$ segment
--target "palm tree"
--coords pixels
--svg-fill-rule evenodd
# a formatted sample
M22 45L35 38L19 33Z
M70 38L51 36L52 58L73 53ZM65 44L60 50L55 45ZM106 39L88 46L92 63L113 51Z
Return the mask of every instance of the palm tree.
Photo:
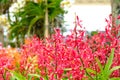
M48 34L52 33L51 32L51 28L54 28L50 26L54 26L55 25L54 21L55 22L57 18L61 13L61 15L64 14L65 11L60 7L61 0L42 0L38 2L37 3L33 1L27 1L24 7L22 8L14 15L16 20L14 22L10 20L10 22L11 26L9 30L10 32L10 39L14 39L15 38L19 40L17 41L22 41L19 39L23 39L24 41L24 38L26 35L29 36L36 34L39 37L48 37Z

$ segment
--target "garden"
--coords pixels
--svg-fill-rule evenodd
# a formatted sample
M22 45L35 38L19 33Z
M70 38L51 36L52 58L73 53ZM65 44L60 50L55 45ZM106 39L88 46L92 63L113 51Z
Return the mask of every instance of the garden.
M78 16L76 16L76 20L74 29L75 30L71 31L71 34L65 37L61 34L60 29L54 29L55 33L53 34L51 38L40 39L36 36L30 37L25 39L25 42L19 49L15 48L7 48L0 46L0 80L119 80L120 74L120 38L119 32L120 28L120 25L116 25L115 22L112 26L112 15L110 15L108 20L107 18L106 20L107 24L105 30L105 32L99 32L93 35L94 36L85 35L85 30L82 28L81 23ZM80 26L80 30L75 29ZM118 19L119 21L119 16Z
M64 14L65 12L60 6L61 0L53 1L55 0L48 0L48 2L43 1L39 0L35 0L39 2L33 2L28 0L28 1L24 7L18 9L20 10L14 13L15 22L14 20L13 22L11 18L10 20L10 15L8 12L8 22L10 23L9 32L10 39L8 39L14 42L12 44L10 43L12 47L6 47L3 42L0 45L0 80L120 80L120 25L116 21L120 21L120 16L116 17L114 17L112 13L108 16L110 17L105 19L106 26L104 31L100 31L94 32L91 36L90 34L86 34L87 31L85 29L81 24L82 24L81 19L80 21L79 16L75 15L75 21L73 24L75 25L73 30L71 30L71 33L66 36L63 36L62 31L63 31L61 27L53 27L54 26L58 25L58 21L56 20L61 21L60 17L62 16L63 18L63 15L59 16L57 15ZM9 5L6 0L1 0L6 3L5 4L5 5ZM64 4L63 5L69 4L68 3L68 2ZM16 43L17 47L13 44ZM49 29L49 27L52 27L52 29ZM55 7L58 6L57 8ZM47 25L50 24L52 25ZM59 26L61 25L60 23ZM41 34L44 33L46 34ZM16 42L13 41L15 40Z

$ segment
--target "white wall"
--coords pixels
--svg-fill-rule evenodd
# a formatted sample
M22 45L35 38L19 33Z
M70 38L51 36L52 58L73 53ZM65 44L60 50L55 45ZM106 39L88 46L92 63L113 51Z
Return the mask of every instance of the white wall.
M89 31L94 31L96 30L103 31L106 25L105 18L108 18L109 14L111 14L111 6L107 4L108 5L75 5L71 6L68 10L68 12L69 13L65 14L65 18L63 19L67 22L65 24L70 26L65 26L67 29L69 31L69 30L74 28L74 24L73 24L75 17L75 13L77 14L82 21L83 28L84 26L86 30ZM70 33L68 32L66 34L65 32L65 35Z

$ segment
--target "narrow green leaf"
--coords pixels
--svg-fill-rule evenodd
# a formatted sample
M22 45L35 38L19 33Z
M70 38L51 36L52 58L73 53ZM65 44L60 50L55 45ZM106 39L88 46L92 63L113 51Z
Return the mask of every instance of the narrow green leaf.
M28 30L28 35L30 35L30 32L32 27L40 18L41 17L37 16L31 20Z
M31 80L33 78L31 77L36 77L40 79L40 75L36 74L28 74L28 80Z
M9 71L14 75L12 77L14 78L10 78L14 80L14 79L17 80L15 79L20 80L26 80L26 78L22 75L21 74L14 71Z
M36 77L40 78L40 75L36 74L28 74L28 76Z
M105 66L104 72L108 73L107 72L109 71L112 64L113 59L114 55L114 49L112 49L111 52L110 57L109 57Z
M95 58L96 61L99 67L101 72L103 72L103 67L99 59L97 58Z
M114 71L120 69L120 66L116 66L114 67L110 70L110 74Z
M120 78L110 78L112 79L108 79L111 80L120 80Z
M18 28L19 27L21 26L17 25L14 25L16 26L11 26L9 29L10 33L11 32Z
M99 59L97 58L95 58L100 69L100 72L96 74L99 74L97 75L96 75L96 79L101 80L106 80L107 78L104 72L104 69Z
M86 68L87 72L91 73L96 74L96 71L89 68Z
M67 78L68 77L61 79L63 80L70 80Z
M13 75L10 79L11 80L15 80L16 79Z
M96 79L101 80L107 80L108 79L104 73L105 72L99 72L101 73L97 73L99 74L97 75L95 80L98 80Z

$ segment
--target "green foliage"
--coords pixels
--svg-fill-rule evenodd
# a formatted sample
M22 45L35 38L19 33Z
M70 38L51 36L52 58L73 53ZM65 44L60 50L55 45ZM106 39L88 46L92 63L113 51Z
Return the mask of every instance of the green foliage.
M19 73L14 71L9 71L12 73L11 80L27 80L23 75Z
M13 0L0 0L0 15L3 14L9 13L8 12L9 8L13 2Z
M93 36L99 33L97 32L99 31L92 31L91 34L91 36Z
M21 7L21 11L20 11L15 14L16 19L16 23L15 21L11 26L9 30L10 30L10 39L14 39L15 37L23 35L24 37L26 33L27 35L27 31L29 33L31 29L31 27L33 27L36 22L40 19L43 19L44 16L42 15L44 14L42 9L42 5L36 4L38 3L31 2L27 2L25 6L22 8ZM18 19L21 18L21 20Z
M34 78L34 80L40 80L40 75L36 74L26 74L28 75L28 79L20 73L19 72L11 71L10 71L12 75L10 80L32 80L33 76Z
M33 80L40 80L40 75L36 74L28 74L28 80L32 80L32 77L36 78Z
M115 0L116 3L119 3L120 1L120 0Z
M112 48L111 53L108 59L107 58L107 62L103 68L102 63L101 65L100 61L97 57L96 60L98 65L100 69L100 71L98 74L95 70L89 69L91 68L86 69L87 71L88 72L93 74L96 75L92 77L95 77L92 79L97 80L109 80L107 79L112 80L119 80L119 78L110 78L110 74L111 75L113 71L120 69L120 66L116 66L111 69L112 62L114 57L114 48L113 50Z
M37 35L39 37L43 37L44 35L45 27L44 29L45 17L45 10L47 6L48 10L49 24L49 30L51 34L53 30L52 31L53 26L57 26L57 24L62 24L62 21L60 20L64 20L62 19L64 18L60 19L59 15L63 15L65 11L60 7L61 0L48 0L48 6L47 4L46 6L44 1L42 1L38 3L36 3L32 1L27 1L25 5L25 6L20 9L19 10L18 12L14 14L14 16L16 20L13 22L14 21L10 20L11 27L9 29L9 39L12 40L18 38L18 41L21 41L20 38L23 39L24 39L25 36L28 35L26 36Z
M9 2L9 0L0 0L0 3L3 3L4 4Z

